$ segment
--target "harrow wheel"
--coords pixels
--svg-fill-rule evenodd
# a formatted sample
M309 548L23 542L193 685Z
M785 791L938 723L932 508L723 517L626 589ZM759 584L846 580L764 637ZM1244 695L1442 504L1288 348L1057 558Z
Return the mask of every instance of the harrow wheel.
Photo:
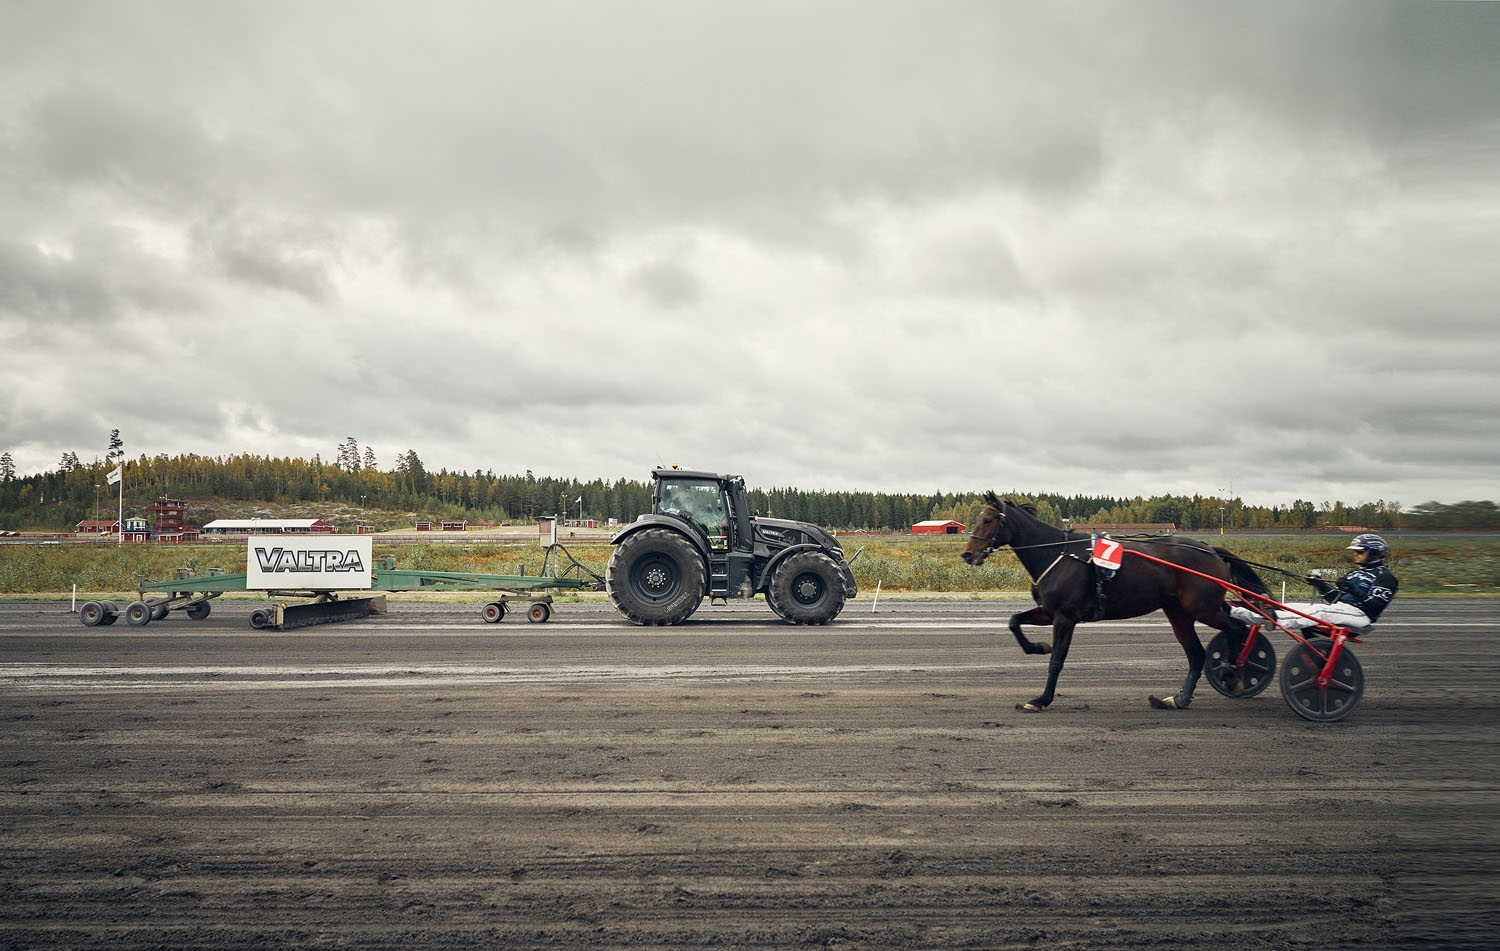
M1252 697L1263 691L1273 679L1276 669L1276 656L1273 645L1263 632L1257 631L1244 668L1239 668L1228 636L1221 631L1207 645L1204 675L1212 687L1223 696L1239 699Z
M538 623L546 622L550 617L551 609L545 602L538 602L531 605L528 612L528 617L531 622Z
M103 602L97 601L87 601L79 608L79 617L84 626L93 627L103 624L106 614L106 609Z
M482 608L481 615L482 619L487 623L496 623L504 619L507 612L506 605L502 602L492 602L487 604Z
M1317 682L1333 644L1329 638L1317 638L1310 641L1311 647L1298 643L1289 653L1281 669L1280 681L1281 691L1286 702L1300 717L1315 722L1336 722L1352 714L1362 696L1364 684L1362 667L1346 643L1341 651L1328 683L1320 686Z

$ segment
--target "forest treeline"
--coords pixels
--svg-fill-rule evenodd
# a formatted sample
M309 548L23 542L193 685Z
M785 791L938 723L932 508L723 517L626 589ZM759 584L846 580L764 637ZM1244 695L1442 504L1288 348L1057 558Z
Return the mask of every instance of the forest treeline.
M522 473L427 471L414 450L400 455L393 469L379 469L368 449L362 456L352 437L339 446L336 462L246 455L211 457L195 455L123 457L85 463L69 452L53 471L18 477L8 453L0 458L0 529L72 531L80 520L116 515L116 489L106 478L117 465L122 465L126 514L144 514L152 499L163 496L189 501L189 514L200 523L218 517L240 517L254 505L326 508L325 518L343 525L364 520L378 530L401 527L410 518L463 518L475 523L525 520L552 514L627 522L650 509L650 480L587 481ZM1051 523L1173 523L1181 530L1309 529L1344 526L1373 528L1500 529L1500 509L1492 501L1430 502L1405 510L1396 502L1293 501L1280 506L1251 505L1238 498L1199 496L1114 497L1010 492L1011 497L1036 503L1039 515ZM750 504L760 514L811 521L840 530L906 531L918 520L950 518L971 526L982 504L980 493L896 493L805 490L789 487L750 490Z

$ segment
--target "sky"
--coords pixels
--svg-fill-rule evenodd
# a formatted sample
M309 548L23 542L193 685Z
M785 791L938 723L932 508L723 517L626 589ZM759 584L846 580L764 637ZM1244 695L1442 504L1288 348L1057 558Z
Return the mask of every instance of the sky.
M1116 496L1233 495L1251 503L1500 500L1500 3L840 0L291 2L5 0L0 10L0 441L23 475L103 457L117 428L129 455L334 457L350 435L386 469L414 450L426 469L642 481L657 464L743 474L752 487L928 493L992 490Z

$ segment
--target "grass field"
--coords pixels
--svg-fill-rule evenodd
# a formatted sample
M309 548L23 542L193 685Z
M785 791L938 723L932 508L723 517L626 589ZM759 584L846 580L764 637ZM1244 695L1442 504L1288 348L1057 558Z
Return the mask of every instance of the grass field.
M231 574L245 571L243 546L222 543L196 546L128 545L120 547L12 545L0 546L0 595L31 596L78 593L98 594L134 591L139 577L167 579L180 567L197 576L216 566ZM853 566L862 595L915 592L981 596L1024 593L1030 582L1012 552L999 551L980 567L970 567L959 558L966 537L874 536L842 539L850 555L863 548ZM1392 567L1401 582L1400 595L1492 595L1500 593L1500 536L1442 536L1424 535L1393 539ZM533 540L478 544L375 544L375 556L392 555L400 568L510 575L541 573L543 551ZM1343 535L1275 536L1203 535L1204 540L1232 551L1251 562L1275 566L1302 575L1315 568L1336 576L1351 567ZM570 544L569 551L583 564L602 574L612 548L607 544ZM1288 578L1287 597L1306 597L1311 590ZM1280 594L1282 576L1261 571L1274 593Z

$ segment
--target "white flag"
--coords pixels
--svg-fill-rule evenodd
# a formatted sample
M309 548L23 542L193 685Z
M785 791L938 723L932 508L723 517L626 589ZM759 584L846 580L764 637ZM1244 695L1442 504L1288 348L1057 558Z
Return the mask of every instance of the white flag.
M575 499L575 503L581 503L583 500L582 496L579 496L579 497Z
M107 479L109 485L115 485L122 481L123 473L123 466L118 466L108 474Z

